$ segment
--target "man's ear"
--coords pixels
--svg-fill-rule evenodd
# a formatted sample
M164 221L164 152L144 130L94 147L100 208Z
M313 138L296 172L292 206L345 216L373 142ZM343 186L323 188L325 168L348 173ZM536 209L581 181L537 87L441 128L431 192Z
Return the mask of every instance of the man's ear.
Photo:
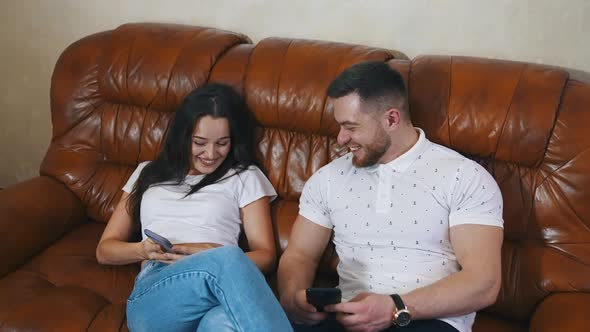
M395 108L391 108L386 111L385 112L384 116L385 116L384 122L385 120L385 126L386 130L391 130L397 128L397 126L401 123L402 119L401 118L401 111Z

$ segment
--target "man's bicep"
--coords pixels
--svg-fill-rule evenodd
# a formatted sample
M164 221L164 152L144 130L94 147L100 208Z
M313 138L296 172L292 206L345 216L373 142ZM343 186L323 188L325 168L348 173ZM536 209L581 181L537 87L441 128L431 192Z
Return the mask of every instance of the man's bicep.
M487 273L499 274L501 271L501 249L503 238L503 228L495 226L472 224L461 224L450 228L450 239L456 257L463 270L464 269L478 270Z
M298 215L291 232L286 253L299 256L312 261L318 261L323 253L330 239L332 230L328 228L319 225L300 215Z

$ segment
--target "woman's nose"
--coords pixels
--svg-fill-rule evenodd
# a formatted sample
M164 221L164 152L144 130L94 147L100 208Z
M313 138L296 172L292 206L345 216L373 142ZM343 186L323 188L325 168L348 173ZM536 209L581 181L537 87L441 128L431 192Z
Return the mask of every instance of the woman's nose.
M206 154L206 156L207 158L212 159L216 156L216 152L214 144L208 144L205 150Z

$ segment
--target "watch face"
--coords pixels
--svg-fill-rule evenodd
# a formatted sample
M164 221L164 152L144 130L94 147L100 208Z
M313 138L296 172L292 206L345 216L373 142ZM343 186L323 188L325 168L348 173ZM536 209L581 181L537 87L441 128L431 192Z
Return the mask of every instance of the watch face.
M411 319L410 313L404 312L403 311L398 313L396 320L396 325L401 326L406 326L410 323Z

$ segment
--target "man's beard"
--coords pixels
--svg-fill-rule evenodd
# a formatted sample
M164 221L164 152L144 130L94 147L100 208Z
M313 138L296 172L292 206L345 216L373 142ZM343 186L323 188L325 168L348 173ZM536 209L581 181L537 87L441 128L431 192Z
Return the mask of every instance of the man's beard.
M369 145L365 146L361 146L360 150L364 150L365 154L362 158L358 158L353 154L352 162L354 166L359 168L372 166L376 164L381 158L389 148L391 145L391 139L387 136L385 132L381 131L381 132L374 136L377 138L375 142Z

